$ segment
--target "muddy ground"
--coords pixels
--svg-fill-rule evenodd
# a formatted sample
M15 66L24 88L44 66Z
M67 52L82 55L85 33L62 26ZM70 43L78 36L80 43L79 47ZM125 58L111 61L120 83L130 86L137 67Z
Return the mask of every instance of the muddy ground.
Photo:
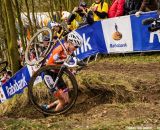
M0 129L39 129L72 130L70 129L79 130L83 130L87 129L94 130L102 129L106 130L141 129L153 129L157 130L160 129L160 61L160 56L156 54L157 55L141 56L115 56L102 57L96 61L91 62L88 66L77 75L77 79L79 86L79 96L77 101L74 107L70 111L63 115L57 116L52 116L46 117L34 109L31 104L26 105L25 107L21 107L21 109L15 109L2 115L0 119Z

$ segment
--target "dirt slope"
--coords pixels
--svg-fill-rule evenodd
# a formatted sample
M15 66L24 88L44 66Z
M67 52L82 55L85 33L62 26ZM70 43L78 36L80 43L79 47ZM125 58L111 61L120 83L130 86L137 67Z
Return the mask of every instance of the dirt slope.
M95 130L101 129L108 130L117 130L142 128L155 129L160 129L160 61L160 56L156 54L155 55L143 56L123 56L125 57L117 56L110 56L103 58L101 58L96 61L89 64L88 67L81 71L77 76L77 80L79 84L79 90L80 88L79 96L77 102L73 108L67 113L63 115L57 116L47 117L45 118L42 114L38 112L29 104L20 108L16 107L9 112L7 112L1 116L0 120L0 128L3 129L53 129L72 130L70 129L78 130L82 130L86 129Z

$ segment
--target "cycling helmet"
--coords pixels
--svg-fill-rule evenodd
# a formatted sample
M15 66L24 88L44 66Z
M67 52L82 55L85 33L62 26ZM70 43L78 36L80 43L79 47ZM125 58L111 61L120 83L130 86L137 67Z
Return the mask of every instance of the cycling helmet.
M80 34L75 31L73 31L69 33L67 39L67 40L71 41L74 46L78 48L79 47L83 44L83 39L80 35Z

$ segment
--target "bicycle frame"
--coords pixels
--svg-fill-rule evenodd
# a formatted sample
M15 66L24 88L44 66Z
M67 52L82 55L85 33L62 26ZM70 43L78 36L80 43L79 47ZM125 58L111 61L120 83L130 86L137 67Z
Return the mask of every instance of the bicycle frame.
M67 70L67 65L65 64L69 64L68 63L72 57L70 54L68 57L67 55L67 58L64 62L60 68L57 76L54 82L53 87L54 88L58 82L58 81L63 74L63 72L66 68Z

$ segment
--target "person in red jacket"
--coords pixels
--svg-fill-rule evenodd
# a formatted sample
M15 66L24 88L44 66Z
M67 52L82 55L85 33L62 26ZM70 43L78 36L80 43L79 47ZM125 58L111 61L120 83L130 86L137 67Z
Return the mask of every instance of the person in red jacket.
M113 0L112 3L112 4L109 10L108 17L111 18L115 17L122 16L124 12L124 8L125 0Z

